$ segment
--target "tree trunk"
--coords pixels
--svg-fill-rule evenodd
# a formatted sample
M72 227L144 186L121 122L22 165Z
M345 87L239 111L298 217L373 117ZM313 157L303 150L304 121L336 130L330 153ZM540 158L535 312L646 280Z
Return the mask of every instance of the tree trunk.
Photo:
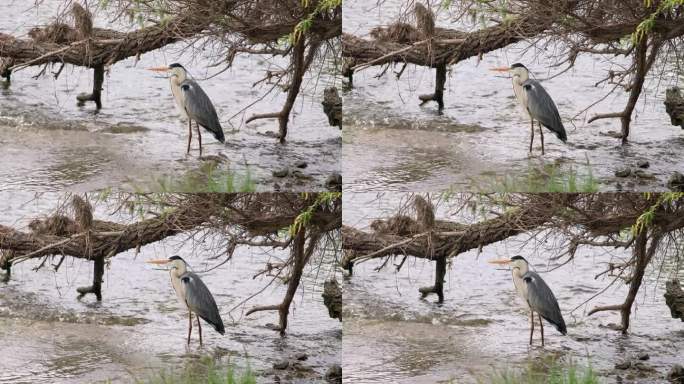
M635 54L635 62L636 68L635 77L631 85L630 93L628 102L621 116L621 135L622 145L627 144L630 130L631 116L641 93L645 79L648 70L646 60L648 44L648 39L645 35L638 43ZM657 49L654 45L653 49Z

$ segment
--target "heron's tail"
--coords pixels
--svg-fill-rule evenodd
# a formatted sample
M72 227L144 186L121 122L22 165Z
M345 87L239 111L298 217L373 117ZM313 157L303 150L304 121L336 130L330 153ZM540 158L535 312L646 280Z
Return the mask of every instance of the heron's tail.
M561 122L560 124L554 126L550 126L546 125L544 125L556 135L558 139L565 143L567 142L567 137L566 132Z
M216 139L217 140L222 143L225 143L225 137L221 126L220 125L216 128L218 129L211 130L213 135Z
M209 319L205 317L201 316L200 317L212 326L219 334L223 335L225 334L225 330L224 325L219 315L216 319Z
M563 318L559 315L558 319L552 319L542 315L542 317L555 327L562 335L566 335L567 334L567 330L566 325Z
M225 138L224 133L220 124L218 124L214 126L206 126L202 125L205 129L212 133L212 134L216 139L217 140L222 143L225 143Z

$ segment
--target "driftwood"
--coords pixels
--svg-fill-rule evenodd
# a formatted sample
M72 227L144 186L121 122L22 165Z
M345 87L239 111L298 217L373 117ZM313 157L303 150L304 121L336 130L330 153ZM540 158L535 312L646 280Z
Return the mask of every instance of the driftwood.
M151 51L201 32L206 26L200 23L190 23L183 17L177 17L164 26L156 25L125 33L107 29L93 28L90 14L81 7L74 3L75 24L74 28L62 23L55 23L43 28L34 28L29 32L30 39L17 39L12 36L0 34L0 58L12 60L12 67L3 67L0 74L9 80L12 71L22 67L56 63L88 67L94 69L94 82L92 94L78 94L77 99L81 106L87 101L94 101L98 109L102 108L101 95L105 69L119 61Z
M664 103L666 107L666 111L669 116L671 120L671 124L676 126L678 125L684 130L684 98L681 93L679 87L673 87L666 90L666 97Z
M293 224L301 209L305 208L308 201L288 194L259 194L251 197L239 194L214 196L190 195L172 210L163 215L128 224L92 219L88 202L76 197L72 202L75 219L62 214L56 214L43 219L35 219L28 226L29 231L25 232L6 226L0 226L0 266L9 272L11 265L25 260L50 256L67 256L95 261L93 286L79 289L79 293L95 293L101 301L101 287L104 262L122 252L143 246L183 232L196 229L212 220L220 207L231 207L230 211L222 213L221 219L227 225L240 226L249 237L269 236ZM311 231L323 233L341 227L341 215L337 212L319 210L314 211L308 225ZM233 201L242 198L246 201L239 208L233 207ZM282 209L268 204L283 204ZM249 239L244 244L258 245Z

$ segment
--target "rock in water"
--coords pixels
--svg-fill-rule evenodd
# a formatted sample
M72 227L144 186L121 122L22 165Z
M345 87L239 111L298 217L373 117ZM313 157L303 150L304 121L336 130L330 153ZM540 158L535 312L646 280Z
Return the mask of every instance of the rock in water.
M674 279L673 280L666 282L666 292L664 295L666 301L666 305L670 308L672 318L680 318L684 323L684 292L681 288L679 281L680 280Z
M684 192L684 175L676 171L672 174L672 175L668 181L667 185L671 190Z
M684 130L684 97L680 94L680 88L674 87L666 90L666 97L664 103L666 107L666 113L670 116L671 120L671 124L676 126L678 125Z
M615 176L618 177L626 177L630 176L631 172L631 168L627 167L623 167L625 168L621 168L615 171Z
M337 281L333 278L332 280L329 280L324 283L324 290L322 295L325 305L328 309L330 318L336 318L342 322L342 292Z
M337 364L333 364L328 370L325 375L325 379L329 382L336 383L342 383L342 367Z
M324 98L322 103L324 112L327 116L329 121L329 125L334 126L338 126L341 130L342 126L342 100L339 95L336 87L329 87L324 90Z
M668 374L667 378L671 382L677 384L684 384L684 367L678 364L675 364Z

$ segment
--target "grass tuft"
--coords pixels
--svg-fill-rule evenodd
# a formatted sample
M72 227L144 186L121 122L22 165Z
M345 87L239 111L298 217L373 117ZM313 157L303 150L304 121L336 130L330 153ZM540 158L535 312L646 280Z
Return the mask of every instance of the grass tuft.
M216 384L256 384L256 377L248 365L244 371L238 373L232 365L224 368L217 367L212 359L208 357L204 357L199 362L195 362L186 366L184 370L180 371L161 371L156 375L145 380L136 380L136 384L193 384L197 383Z
M201 166L199 170L189 172L181 177L175 177L165 176L155 179L151 186L134 185L135 191L147 191L152 190L160 192L175 192L196 193L205 192L222 193L245 192L254 192L256 189L256 182L252 179L249 167L243 175L238 175L233 171L229 170L225 171L216 169L216 163L212 162L207 162Z
M527 175L517 176L507 175L503 177L494 178L492 182L486 183L485 188L479 188L484 191L492 191L508 193L519 192L537 193L542 192L566 193L575 192L597 192L599 189L599 183L595 178L590 164L587 159L587 163L580 169L570 166L569 169L563 169L559 164L545 164L541 167L530 167Z
M530 363L524 370L514 370L498 371L486 378L477 380L479 383L500 384L599 384L600 381L590 364L585 367L580 367L571 362L564 364L556 360L551 360L550 362L542 363Z

